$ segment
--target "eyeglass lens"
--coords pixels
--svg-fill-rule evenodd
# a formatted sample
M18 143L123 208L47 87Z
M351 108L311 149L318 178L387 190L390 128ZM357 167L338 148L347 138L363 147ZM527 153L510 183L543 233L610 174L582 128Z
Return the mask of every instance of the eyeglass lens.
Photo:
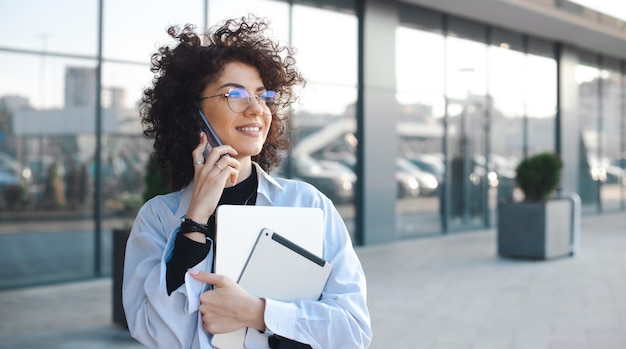
M244 112L249 106L251 102L251 97L249 93L245 89L241 88L233 88L228 92L227 97L228 104L231 109L235 112ZM276 96L275 92L270 90L266 90L259 95L255 97L264 110L264 111L268 111L273 112L274 104L275 106L274 100Z

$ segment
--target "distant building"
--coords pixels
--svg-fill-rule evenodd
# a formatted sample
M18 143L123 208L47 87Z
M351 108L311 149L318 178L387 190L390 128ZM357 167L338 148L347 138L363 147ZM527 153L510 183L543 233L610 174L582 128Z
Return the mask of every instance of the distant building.
M65 74L65 107L71 107L96 106L96 68L76 67L67 67Z
M18 110L28 110L33 109L28 98L17 95L8 95L0 97L0 111L7 111L14 112Z
M103 87L103 97L102 106L106 108L114 108L119 109L124 108L126 95L126 91L122 88L116 87Z

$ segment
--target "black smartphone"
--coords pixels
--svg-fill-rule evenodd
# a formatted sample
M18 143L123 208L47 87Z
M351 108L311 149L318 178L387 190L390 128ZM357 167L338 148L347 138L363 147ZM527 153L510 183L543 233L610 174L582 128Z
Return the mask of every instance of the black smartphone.
M204 113L199 108L199 113L202 120L204 124L203 131L206 135L208 140L208 145L203 154L204 158L206 158L213 147L221 146L223 144L212 127ZM225 155L229 156L228 154Z

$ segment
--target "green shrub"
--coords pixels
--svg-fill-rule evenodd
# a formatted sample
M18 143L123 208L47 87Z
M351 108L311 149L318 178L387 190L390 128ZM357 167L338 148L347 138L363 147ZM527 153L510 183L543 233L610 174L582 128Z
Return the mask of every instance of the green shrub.
M516 169L516 180L518 185L524 194L526 201L544 201L548 200L560 182L563 164L559 156L552 152L543 152L527 158L520 162Z
M147 201L153 197L157 195L166 194L172 191L171 189L169 177L160 167L157 162L154 154L150 156L147 165L147 171L144 179L146 187L144 192L142 196L144 201Z

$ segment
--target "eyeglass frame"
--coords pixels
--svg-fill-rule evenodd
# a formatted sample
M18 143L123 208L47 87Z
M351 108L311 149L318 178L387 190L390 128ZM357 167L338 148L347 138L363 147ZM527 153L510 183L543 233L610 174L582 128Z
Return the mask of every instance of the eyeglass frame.
M230 110L236 113L244 113L250 107L253 96L262 107L262 108L266 107L271 115L275 110L273 111L271 106L267 104L267 100L273 100L277 95L276 91L270 90L262 90L261 95L251 94L243 87L232 87L227 93L223 93L217 94L210 96L200 97L200 101L216 97L223 97L227 99L227 104ZM245 108L240 111L234 110L232 106L229 98L231 98L230 94L231 94L233 90L244 91L247 95L247 104ZM267 93L273 93L273 97L269 99L264 99L260 96ZM237 98L243 101L244 97L236 97L232 96L233 99ZM264 109L263 114L268 114ZM263 100L264 104L261 104L261 100Z

